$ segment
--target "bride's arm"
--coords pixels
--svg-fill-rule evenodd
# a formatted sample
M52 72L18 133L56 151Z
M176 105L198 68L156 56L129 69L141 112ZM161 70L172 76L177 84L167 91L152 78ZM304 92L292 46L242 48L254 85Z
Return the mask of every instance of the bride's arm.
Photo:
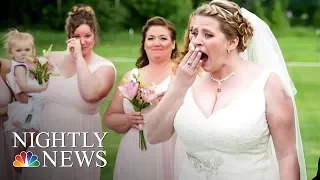
M271 136L272 136L278 161L280 172L280 180L300 180L300 173L298 158L295 143L295 139L294 108L292 100L288 95L282 83L280 78L275 74L271 74L269 78L265 87L266 106L267 112L266 110L267 119L270 130Z
M160 143L166 141L170 139L174 132L174 128L173 123L177 112L183 103L187 91L192 85L195 80L200 68L202 64L200 60L201 54L197 48L189 51L180 63L176 71L175 75L172 79L170 84L169 89L164 95L157 107L152 110L145 118L146 122L147 138L150 144L155 144Z
M186 90L179 88L171 83L169 88L155 109L154 109L147 115L143 118L147 121L146 122L147 138L150 144L155 144L160 143L166 141L170 139L174 132L174 129L173 124L175 116L182 104L186 93ZM174 77L172 80L174 81Z

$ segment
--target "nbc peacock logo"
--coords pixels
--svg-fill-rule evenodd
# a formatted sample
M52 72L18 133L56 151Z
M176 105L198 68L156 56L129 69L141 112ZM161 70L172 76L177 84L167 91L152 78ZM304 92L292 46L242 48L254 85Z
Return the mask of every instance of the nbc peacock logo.
M13 162L13 166L16 167L39 167L40 164L38 160L38 156L36 155L32 155L34 154L30 151L27 152L23 151L21 153L15 156L15 161Z

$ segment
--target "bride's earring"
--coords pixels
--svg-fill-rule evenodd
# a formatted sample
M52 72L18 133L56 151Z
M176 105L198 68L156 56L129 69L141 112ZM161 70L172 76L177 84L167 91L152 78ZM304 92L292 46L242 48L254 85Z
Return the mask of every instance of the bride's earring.
M230 50L228 49L227 48L227 53L230 54Z

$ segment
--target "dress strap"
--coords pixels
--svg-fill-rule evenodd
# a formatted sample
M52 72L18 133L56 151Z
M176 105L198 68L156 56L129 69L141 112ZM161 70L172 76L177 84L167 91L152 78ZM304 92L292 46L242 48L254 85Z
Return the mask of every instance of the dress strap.
M89 68L92 73L96 71L98 69L103 66L108 66L113 68L115 73L114 85L113 86L116 84L117 76L117 71L113 63L109 60L103 60L105 61L100 61L90 66Z
M13 73L14 74L15 67L18 66L24 66L26 68L27 72L28 75L29 71L29 68L27 64L22 62L17 62L19 61L12 60L10 73Z
M13 93L14 94L18 94L22 92L16 81L15 74L14 76L15 72L15 67L18 66L25 66L27 70L27 77L29 74L29 70L28 66L24 63L19 62L12 60L11 65L11 69L9 73L7 73L6 78L6 82L8 86L9 86Z
M257 84L260 89L260 86L263 90L264 89L268 79L271 73L274 73L275 71L271 69L264 69L260 74L257 80L258 80Z
M89 67L91 72L94 72L98 69L103 66L109 66L113 68L115 71L116 69L114 65L111 61L107 60L103 61L100 61L94 64Z

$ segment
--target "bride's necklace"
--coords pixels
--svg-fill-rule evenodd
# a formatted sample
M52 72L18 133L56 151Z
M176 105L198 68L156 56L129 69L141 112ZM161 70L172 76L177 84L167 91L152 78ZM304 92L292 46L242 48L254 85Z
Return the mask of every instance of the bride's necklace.
M217 79L212 76L212 73L209 73L210 79L213 81L217 82L218 84L217 92L220 93L222 89L221 89L220 85L221 87L221 83L229 79L234 76L237 70L240 66L239 64L239 67L230 74L224 78L220 79Z

